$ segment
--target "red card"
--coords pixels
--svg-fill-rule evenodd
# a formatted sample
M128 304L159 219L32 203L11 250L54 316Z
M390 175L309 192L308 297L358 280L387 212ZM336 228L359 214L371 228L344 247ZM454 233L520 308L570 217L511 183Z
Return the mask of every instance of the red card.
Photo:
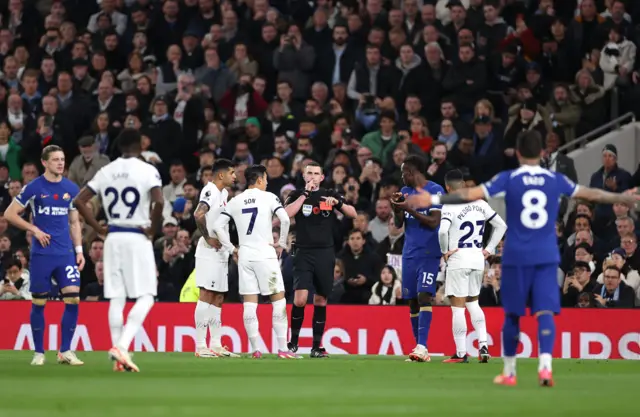
M319 209L325 211L332 211L332 206L327 203L323 201L324 202L320 202Z

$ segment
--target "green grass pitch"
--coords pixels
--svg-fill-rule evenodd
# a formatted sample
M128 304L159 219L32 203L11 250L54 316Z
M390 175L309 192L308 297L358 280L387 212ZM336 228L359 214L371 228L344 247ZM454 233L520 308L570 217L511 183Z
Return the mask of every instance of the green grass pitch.
M640 376L640 362L560 360L554 361L555 388L542 388L537 385L537 360L519 360L519 385L515 387L494 386L491 379L501 371L501 359L494 359L488 364L479 364L475 359L469 364L442 364L439 357L428 363L407 363L398 357L336 356L328 359L278 360L270 356L262 360L240 359L198 359L187 353L137 353L134 359L141 369L139 374L113 373L105 352L79 352L78 356L87 363L82 368L55 364L55 352L47 352L47 364L43 367L30 367L31 352L1 351L0 356L0 417L115 417L210 416L221 417L244 416L286 417L291 416L480 416L578 416L591 415L626 416L635 414Z

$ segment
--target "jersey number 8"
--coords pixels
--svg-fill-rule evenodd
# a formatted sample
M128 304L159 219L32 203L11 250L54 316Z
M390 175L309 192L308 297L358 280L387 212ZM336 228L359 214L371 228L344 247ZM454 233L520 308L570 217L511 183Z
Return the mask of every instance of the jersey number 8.
M109 187L104 192L105 196L113 195L113 198L111 202L107 207L107 212L110 218L115 219L120 218L120 213L114 212L114 208L119 201L122 201L123 205L127 207L129 211L126 216L128 219L132 217L140 201L140 195L137 189L130 187L124 188L119 194L118 190L113 187Z
M530 229L539 229L544 227L548 221L548 214L546 210L547 200L547 196L542 190L532 189L525 192L522 197L522 203L523 209L521 213L520 218L522 225Z

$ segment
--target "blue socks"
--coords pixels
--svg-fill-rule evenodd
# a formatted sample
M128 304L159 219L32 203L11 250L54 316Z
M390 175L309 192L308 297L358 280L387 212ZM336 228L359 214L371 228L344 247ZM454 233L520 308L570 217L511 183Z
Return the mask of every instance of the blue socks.
M61 341L60 352L65 352L70 350L71 346L71 342L74 335L78 319L78 314L79 308L78 304L65 304L65 307L61 322Z
M519 341L519 317L516 315L507 314L505 318L502 331L504 356L507 357L515 357Z
M538 338L539 350L541 354L552 354L554 345L555 337L555 324L554 317L550 314L542 314L537 317L538 325Z
M40 353L44 353L44 338L45 322L44 311L45 305L40 305L32 304L32 307L30 317L30 322L35 351L35 352Z
M419 313L418 322L419 320L418 331L417 344L420 345L427 346L427 341L429 333L430 326L432 318L432 314L431 307L426 307L422 306Z
M410 319L413 333L416 343L418 343L418 338L419 318L419 314L410 313Z

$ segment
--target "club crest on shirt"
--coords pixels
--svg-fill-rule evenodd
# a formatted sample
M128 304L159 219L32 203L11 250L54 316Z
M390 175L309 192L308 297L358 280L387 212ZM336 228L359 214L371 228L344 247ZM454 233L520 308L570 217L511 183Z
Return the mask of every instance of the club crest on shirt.
M70 195L69 193L65 193L63 196L63 200L68 201L70 199Z
M302 208L302 212L305 217L307 217L310 215L311 215L313 209L312 205L308 204L304 204Z

